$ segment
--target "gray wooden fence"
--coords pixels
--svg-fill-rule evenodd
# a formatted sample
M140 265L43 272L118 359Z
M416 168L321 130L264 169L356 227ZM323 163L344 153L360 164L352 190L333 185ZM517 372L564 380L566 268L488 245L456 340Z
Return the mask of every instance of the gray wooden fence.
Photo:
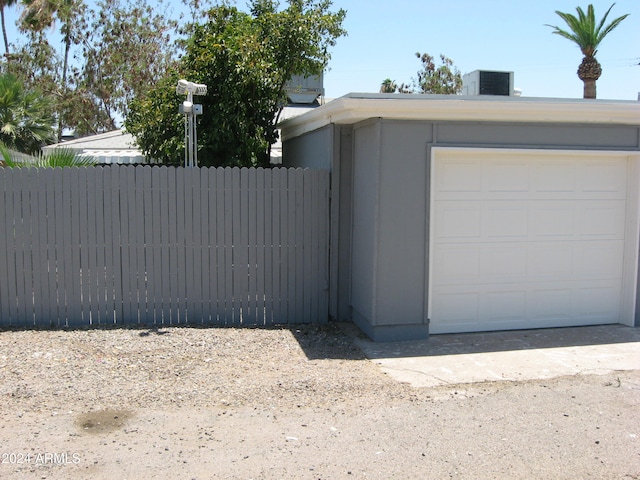
M329 173L325 171L283 169L193 168L113 166L92 168L20 169L0 168L0 326L64 326L125 324L156 325L196 324L219 325L262 325L325 322L328 316Z

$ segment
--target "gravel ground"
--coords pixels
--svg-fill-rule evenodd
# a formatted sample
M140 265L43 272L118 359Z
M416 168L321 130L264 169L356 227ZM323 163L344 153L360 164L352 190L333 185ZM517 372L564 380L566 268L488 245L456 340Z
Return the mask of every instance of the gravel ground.
M334 324L323 327L302 326L289 329L263 329L199 328L0 331L0 455L0 479L152 478L307 479L469 478L572 478L640 479L640 371L616 372L605 375L582 375L534 382L497 382L419 389L393 381L363 356L347 333Z

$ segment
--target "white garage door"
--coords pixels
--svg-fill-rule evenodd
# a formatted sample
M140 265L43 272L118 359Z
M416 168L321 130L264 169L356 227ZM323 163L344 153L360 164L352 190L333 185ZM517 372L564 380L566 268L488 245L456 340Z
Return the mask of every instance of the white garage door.
M627 157L564 152L439 149L433 156L431 186L429 311L430 333L441 333L618 323L622 321L625 272L625 237L627 230L628 169L631 164Z

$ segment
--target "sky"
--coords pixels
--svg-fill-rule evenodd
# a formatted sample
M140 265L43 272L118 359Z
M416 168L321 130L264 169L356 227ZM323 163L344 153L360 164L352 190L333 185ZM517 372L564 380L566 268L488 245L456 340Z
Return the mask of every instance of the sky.
M437 59L443 54L451 59L462 74L477 70L513 71L515 87L522 91L522 96L537 97L582 98L583 84L575 74L583 56L576 45L553 33L548 24L566 28L564 21L553 12L558 10L575 14L577 6L587 7L587 0L333 0L332 11L343 7L347 12L344 26L349 35L339 38L331 51L332 59L324 76L325 98L335 98L351 93L377 93L384 78L390 78L398 83L410 83L422 65L414 53L429 53ZM603 76L597 81L598 99L638 100L640 90L640 0L618 0L609 15L608 21L626 13L630 14L602 43L596 56L603 68ZM609 0L590 0L595 9L596 18L600 19L613 2ZM8 10L7 26L16 16L16 6ZM237 5L242 8L247 2L238 0Z
M334 9L342 8L348 11L344 25L349 36L340 38L333 49L329 68L324 77L325 97L335 98L351 92L378 92L383 79L390 78L398 83L409 83L422 66L414 54L427 52L437 59L443 54L451 59L462 74L477 70L513 71L515 87L522 90L522 96L537 97L582 98L584 86L575 73L582 59L580 49L568 40L553 34L548 24L566 28L564 21L555 14L556 10L576 14L577 5L586 10L588 2L583 0L383 0L333 0ZM637 100L640 90L640 0L618 0L608 16L609 21L629 12L628 17L603 40L596 56L603 68L603 74L597 84L597 99ZM599 20L614 1L591 0Z

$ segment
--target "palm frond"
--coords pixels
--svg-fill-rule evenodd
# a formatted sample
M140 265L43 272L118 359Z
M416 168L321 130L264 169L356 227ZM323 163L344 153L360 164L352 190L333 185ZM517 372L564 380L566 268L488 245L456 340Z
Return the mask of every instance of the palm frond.
M56 148L50 153L40 155L36 162L36 166L41 167L58 167L81 166L94 166L97 162L92 157L79 155L73 150L66 148Z
M598 47L607 34L617 27L629 14L626 14L615 19L608 25L605 26L606 21L615 3L613 3L598 24L596 24L595 11L593 5L589 4L586 12L580 7L576 8L577 16L570 13L555 11L558 16L563 19L569 28L569 30L564 30L557 26L545 24L554 29L553 33L561 36L570 40L578 45L584 55L589 56L595 56Z
M97 163L94 158L89 156L79 155L73 150L66 148L55 148L52 152L45 154L41 153L35 156L30 156L11 151L6 145L0 142L0 154L6 166L16 168L24 167L29 168L29 167L42 168L95 166Z

